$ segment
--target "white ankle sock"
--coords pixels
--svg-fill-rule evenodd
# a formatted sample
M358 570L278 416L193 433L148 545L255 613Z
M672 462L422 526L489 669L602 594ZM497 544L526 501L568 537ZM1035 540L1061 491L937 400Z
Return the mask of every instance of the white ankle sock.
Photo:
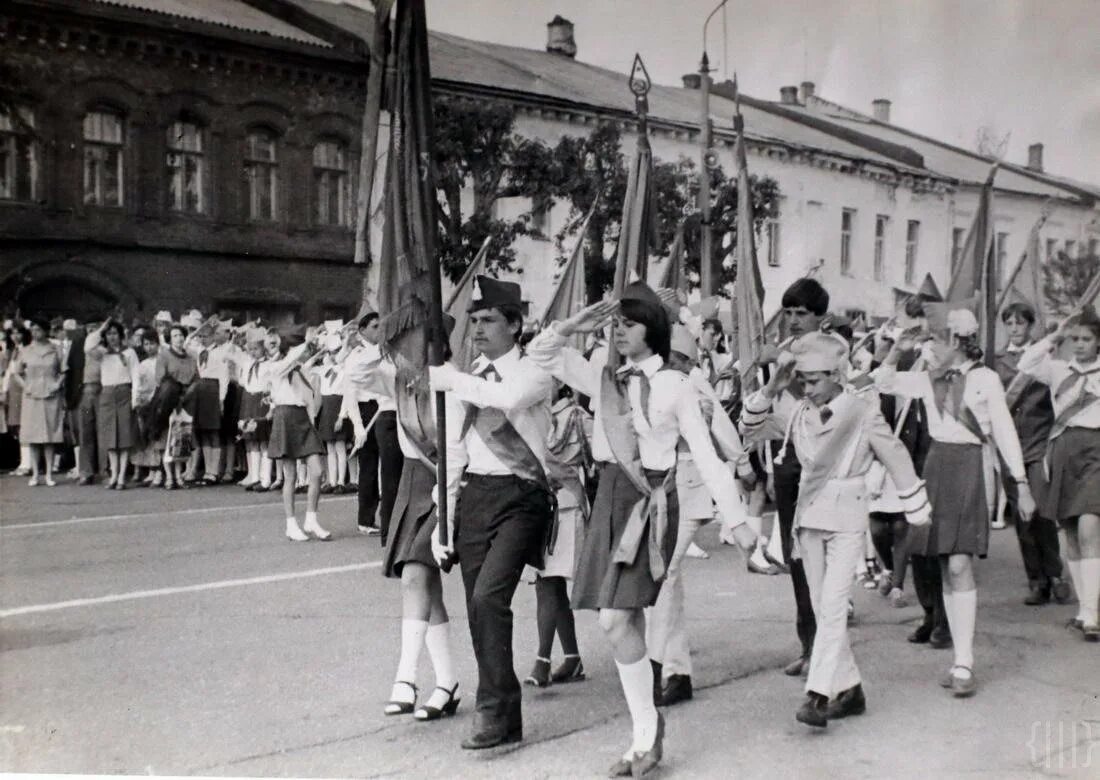
M395 680L414 683L416 679L419 656L428 628L428 622L423 620L402 619L402 634L400 655Z
M1084 624L1090 626L1095 626L1100 620L1100 578L1100 558L1082 558L1079 563L1080 578L1081 582L1078 588L1079 614Z
M653 699L653 687L654 681L653 668L648 657L643 656L640 660L630 664L616 663L633 725L633 741L630 752L644 752L652 748L656 738L657 720L658 713Z
M424 640L434 669L437 687L452 689L457 681L454 673L451 655L449 621L427 626Z
M955 665L972 669L974 661L973 650L973 644L976 622L977 594L976 589L964 591L955 591L953 595L955 625L952 625L952 637L954 645Z

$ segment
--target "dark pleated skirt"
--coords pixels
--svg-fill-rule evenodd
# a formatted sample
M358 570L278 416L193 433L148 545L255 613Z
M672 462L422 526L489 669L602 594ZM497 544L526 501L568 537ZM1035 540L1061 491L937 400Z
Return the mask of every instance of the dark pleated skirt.
M306 407L280 405L275 408L270 439L268 445L268 455L273 459L298 459L325 453L325 447L310 419Z
M633 564L614 563L612 559L621 539L632 508L642 496L625 472L616 464L601 465L597 491L590 515L589 524L578 559L570 604L573 609L633 609L651 606L656 602L661 584L654 580L650 572L648 544L642 544ZM678 511L675 489L668 492L668 530L662 544L667 561L675 547L678 521ZM663 477L653 476L650 483L659 483Z
M242 391L239 418L239 422L243 423L251 421L255 423L255 428L252 432L242 434L242 438L247 442L265 442L270 438L271 428L271 420L267 418L268 406L263 403L264 394Z
M431 535L437 527L435 506L431 496L436 480L436 474L422 462L414 458L405 458L390 524L390 540L385 553L383 576L390 578L400 578L403 567L406 563L416 563L439 569L432 554Z
M342 420L338 427L336 423L342 405L343 397L338 395L324 395L322 399L321 409L318 418L318 429L323 442L346 442L349 437L349 428L347 419ZM364 424L369 420L363 420Z
M196 432L204 433L213 432L220 432L222 424L222 409L218 380L210 378L200 378L195 386L194 397L193 427Z
M139 435L131 403L132 385L126 384L104 386L100 393L96 413L97 439L99 449L102 453L111 450L127 450L139 445Z
M238 425L242 400L243 390L237 382L228 382L226 395L222 405L221 432L228 442L232 442L239 432Z
M1063 523L1084 514L1100 514L1100 430L1076 427L1071 427L1052 441L1049 457L1050 482L1040 514L1044 517Z
M910 550L916 555L936 555L967 554L985 558L988 551L990 524L990 510L987 504L984 479L982 446L975 444L956 444L933 441L925 463L924 476L932 509L931 525L911 527L908 532L914 535Z

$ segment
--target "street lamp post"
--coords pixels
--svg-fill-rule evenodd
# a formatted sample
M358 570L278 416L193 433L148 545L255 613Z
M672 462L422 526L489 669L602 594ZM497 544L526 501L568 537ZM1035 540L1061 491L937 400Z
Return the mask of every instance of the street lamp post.
M717 157L712 147L712 126L710 118L709 99L710 90L709 61L706 51L706 35L707 27L714 16L729 0L722 0L706 18L703 28L703 50L699 69L701 101L699 190L698 203L701 221L700 263L701 283L701 292L703 297L708 297L714 294L715 286L712 245L713 234L710 222L711 206L710 181L710 170L717 165Z

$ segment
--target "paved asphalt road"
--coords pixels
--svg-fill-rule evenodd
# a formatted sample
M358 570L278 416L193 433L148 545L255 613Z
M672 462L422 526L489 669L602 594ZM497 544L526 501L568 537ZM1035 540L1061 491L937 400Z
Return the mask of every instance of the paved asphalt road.
M457 717L430 725L381 715L397 658L399 586L379 576L379 543L354 532L354 498L326 498L320 516L336 537L333 543L292 544L283 539L277 498L228 488L117 492L71 486L29 489L23 480L5 476L0 490L0 771L304 777L600 777L626 746L630 727L614 666L591 613L577 617L588 682L525 692L525 740L521 745L470 754L457 745L470 726L475 672L457 575L445 578L464 699ZM801 685L778 672L795 650L791 596L785 578L748 575L738 552L718 545L713 526L700 535L711 559L687 562L686 579L696 681L695 701L669 709L665 761L657 777L1100 777L1100 646L1085 644L1062 627L1075 612L1072 606L1023 607L1023 574L1012 530L994 533L990 559L982 563L977 650L978 696L953 700L935 682L950 662L950 653L912 646L904 640L920 610L892 608L874 592L855 592L858 622L852 632L869 699L869 712L814 734L793 720ZM522 677L534 655L534 588L522 584L515 602L517 667ZM432 685L425 657L419 684Z

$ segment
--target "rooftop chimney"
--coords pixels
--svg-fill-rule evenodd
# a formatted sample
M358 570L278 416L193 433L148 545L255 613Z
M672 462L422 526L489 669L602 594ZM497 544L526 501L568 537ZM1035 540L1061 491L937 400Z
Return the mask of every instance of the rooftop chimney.
M801 99L804 104L808 103L808 99L814 96L815 92L815 86L814 82L808 81L803 81L801 84Z
M798 87L794 86L784 86L780 88L780 103L787 105L798 105Z
M1033 143L1028 148L1028 162L1027 167L1031 170L1038 172L1043 172L1043 152L1044 148L1042 143Z
M548 25L548 34L546 51L573 59L578 51L574 38L574 27L573 23L557 14Z
M880 98L872 101L873 117L878 121L886 123L890 122L890 118L891 100Z
M698 73L687 73L682 76L682 80L684 88L697 90L701 88L702 76Z

